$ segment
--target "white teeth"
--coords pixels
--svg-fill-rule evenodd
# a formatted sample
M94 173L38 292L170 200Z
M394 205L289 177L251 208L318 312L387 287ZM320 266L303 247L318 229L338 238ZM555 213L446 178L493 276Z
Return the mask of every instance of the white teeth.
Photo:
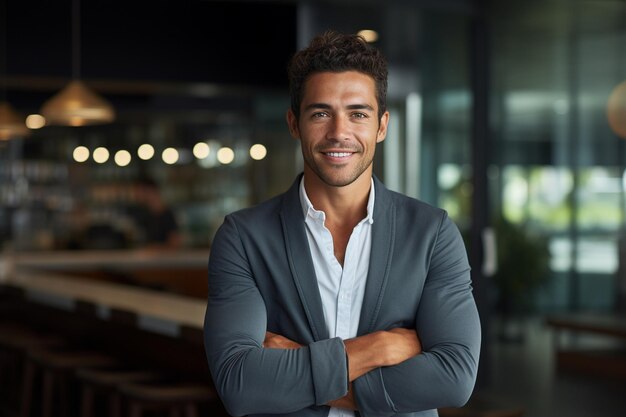
M351 155L351 153L345 152L330 152L326 155L333 157L346 157Z

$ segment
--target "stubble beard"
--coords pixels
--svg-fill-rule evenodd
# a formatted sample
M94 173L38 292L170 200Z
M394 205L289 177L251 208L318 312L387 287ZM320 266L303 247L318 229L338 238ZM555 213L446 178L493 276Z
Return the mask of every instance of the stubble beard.
M305 163L312 172L325 184L332 187L342 187L347 186L355 182L373 163L373 156L369 159L363 159L359 161L355 168L351 171L343 174L341 171L347 169L346 164L330 166L322 166L315 161L313 157L304 157Z

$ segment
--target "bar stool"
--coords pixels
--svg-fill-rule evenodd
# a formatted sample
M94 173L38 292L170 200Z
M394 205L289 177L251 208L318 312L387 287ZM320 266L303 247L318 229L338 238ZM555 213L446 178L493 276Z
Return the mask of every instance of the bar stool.
M101 394L108 399L108 406L109 416L113 417L117 417L121 416L121 395L115 388L123 384L144 382L157 380L163 377L153 372L122 369L91 369L87 368L78 370L76 375L82 389L81 402L81 417L93 417L96 405L95 401L97 394Z
M6 412L10 414L17 413L19 406L20 391L23 367L28 352L34 349L60 347L67 344L66 340L60 336L41 334L35 329L16 323L2 323L0 326L0 388L0 400L1 408Z
M146 411L156 411L163 414L167 413L171 417L179 417L183 415L186 417L198 417L198 407L200 404L217 400L217 396L214 390L208 385L194 384L180 384L176 383L170 384L139 384L134 383L121 385L117 388L121 394L124 401L128 404L129 414L130 417L142 417Z
M35 387L35 378L39 372L42 378L41 391L42 398L41 413L42 417L50 417L53 411L54 403L54 395L56 391L59 408L59 413L55 414L65 417L69 416L69 388L70 378L75 371L80 368L96 368L111 367L117 365L117 360L109 356L97 352L79 351L58 351L46 349L36 349L28 352L24 369L22 394L21 417L30 417L33 394Z

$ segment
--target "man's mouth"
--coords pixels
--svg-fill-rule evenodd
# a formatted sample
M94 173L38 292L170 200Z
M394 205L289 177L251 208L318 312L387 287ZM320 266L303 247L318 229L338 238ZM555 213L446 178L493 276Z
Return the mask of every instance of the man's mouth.
M352 152L325 152L326 155L332 157L336 158L340 158L347 157L352 155Z

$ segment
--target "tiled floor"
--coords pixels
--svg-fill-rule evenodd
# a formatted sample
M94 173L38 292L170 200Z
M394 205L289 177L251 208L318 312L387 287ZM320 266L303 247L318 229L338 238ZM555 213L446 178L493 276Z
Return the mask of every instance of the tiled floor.
M535 318L526 321L519 326L523 335L523 342L505 342L497 338L497 326L494 326L494 341L490 346L492 360L490 382L479 391L498 398L504 398L510 403L522 406L526 409L525 417L626 417L626 380L609 379L556 371L553 353L554 338L550 329L545 326L542 318ZM611 340L597 339L578 340L578 343L609 344Z

